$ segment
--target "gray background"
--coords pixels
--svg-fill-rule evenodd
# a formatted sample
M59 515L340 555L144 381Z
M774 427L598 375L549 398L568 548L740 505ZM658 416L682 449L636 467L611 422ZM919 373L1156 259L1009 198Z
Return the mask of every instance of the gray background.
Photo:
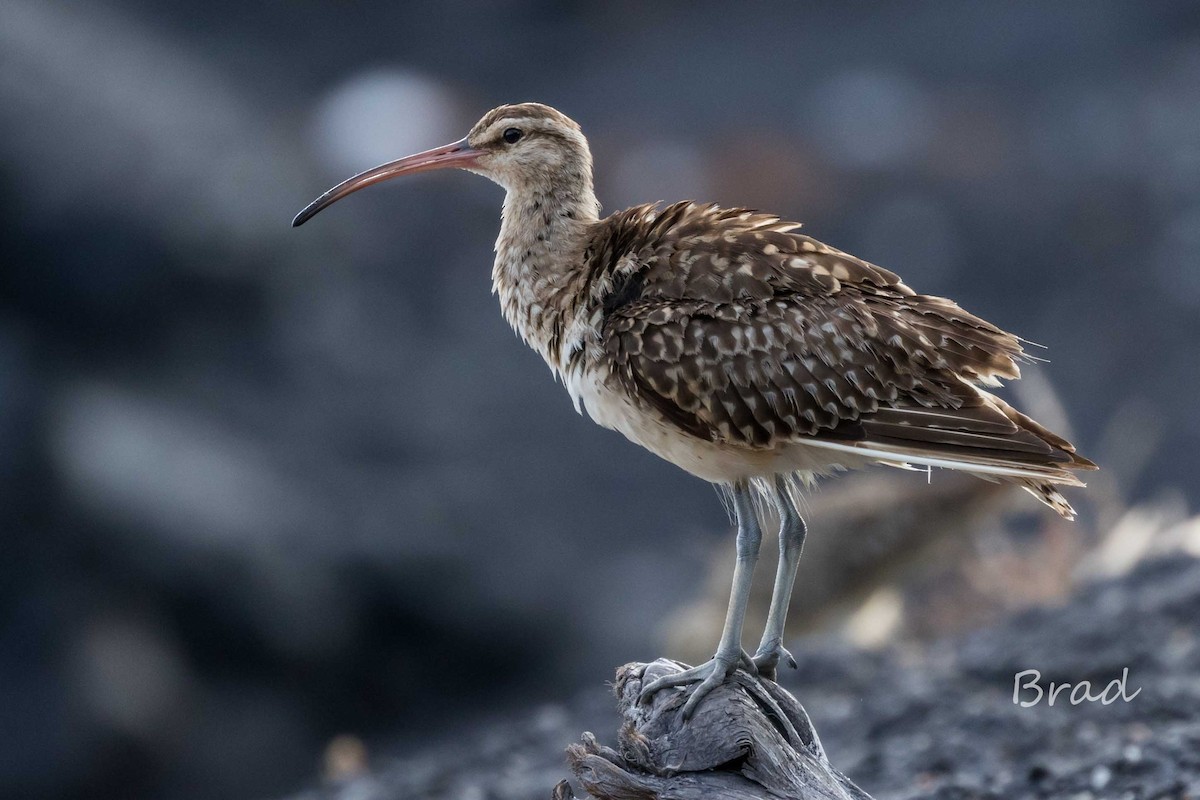
M314 779L323 745L342 730L394 749L501 709L545 702L610 678L613 665L657 655L665 636L656 611L695 599L711 553L728 533L713 490L577 416L541 361L506 329L488 289L501 190L469 174L425 176L358 194L295 231L290 217L329 185L378 162L459 138L479 115L499 102L546 101L578 120L592 140L605 208L683 197L764 208L804 222L808 233L899 272L916 289L953 296L969 309L1051 349L1028 380L1051 385L1085 454L1118 435L1129 463L1108 464L1131 500L1175 490L1196 502L1200 435L1193 399L1200 385L1200 8L1194 3L536 3L294 3L2 0L0 14L0 795L27 797L245 797L285 793Z

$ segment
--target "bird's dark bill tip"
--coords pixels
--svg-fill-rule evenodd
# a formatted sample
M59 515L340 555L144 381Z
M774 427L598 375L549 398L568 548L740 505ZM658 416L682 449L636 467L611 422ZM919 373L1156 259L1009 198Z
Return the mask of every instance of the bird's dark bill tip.
M294 228L301 226L315 215L315 212L310 204L293 218L291 225Z

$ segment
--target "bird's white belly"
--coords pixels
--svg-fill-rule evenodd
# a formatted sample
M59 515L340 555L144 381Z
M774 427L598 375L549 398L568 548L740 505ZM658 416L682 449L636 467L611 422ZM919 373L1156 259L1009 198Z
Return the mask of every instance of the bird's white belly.
M813 474L825 474L841 468L862 466L868 461L853 454L839 453L794 442L781 442L776 448L754 449L700 439L682 431L662 418L656 411L637 402L616 386L611 386L596 372L585 370L567 378L568 389L583 405L592 419L603 427L620 432L629 439L697 477L716 483L725 483L782 473L801 472Z

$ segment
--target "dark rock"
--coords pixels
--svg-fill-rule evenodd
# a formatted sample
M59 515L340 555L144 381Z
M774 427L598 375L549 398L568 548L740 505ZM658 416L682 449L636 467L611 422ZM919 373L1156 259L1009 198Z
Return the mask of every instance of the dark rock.
M939 642L917 656L897 648L876 653L857 651L833 641L809 640L792 649L801 656L798 672L785 676L785 687L801 696L824 745L800 735L816 765L829 759L876 798L954 800L1061 798L1192 798L1200 796L1200 654L1195 620L1200 618L1200 562L1179 556L1143 564L1126 576L1086 586L1065 606L1022 613L990 628ZM563 707L496 720L348 783L311 790L296 800L382 800L386 798L484 798L526 800L574 796L558 782L566 770L562 749L582 727L593 725L606 700L599 687ZM770 797L771 775L750 764L743 727L726 714L729 753L702 757L714 741L673 743L670 756L651 747L630 748L664 719L657 716L678 706L679 695L664 694L630 726L630 698L637 689L638 669L665 669L667 661L621 671L614 688L627 719L616 750L602 745L589 734L571 746L567 760L585 773L587 786L624 786L626 793L607 796L687 798L706 785L710 797ZM1042 670L1041 682L1093 680L1095 695L1127 667L1130 701L1069 703L1069 690L1054 703L1025 707L1013 703L1013 674L1027 668ZM711 728L702 710L721 715L761 684L739 673L738 684L713 693L698 710L695 722ZM785 713L801 735L805 722ZM667 761L687 764L679 770L665 769ZM774 686L774 701L790 695Z

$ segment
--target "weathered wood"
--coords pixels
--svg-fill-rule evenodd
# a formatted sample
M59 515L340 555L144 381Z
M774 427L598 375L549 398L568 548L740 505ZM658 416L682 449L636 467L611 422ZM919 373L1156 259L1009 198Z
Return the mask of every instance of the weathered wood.
M618 668L614 691L624 723L618 734L619 751L600 745L591 733L584 733L581 743L569 746L567 755L573 773L590 795L598 800L709 800L870 800L869 796L831 766L809 718L799 702L774 682L741 671L703 700L690 720L684 721L681 712L691 688L670 689L659 692L646 703L638 702L642 684L687 668L678 662L661 659L649 664L635 663ZM558 800L573 797L570 786L560 782L553 795Z

